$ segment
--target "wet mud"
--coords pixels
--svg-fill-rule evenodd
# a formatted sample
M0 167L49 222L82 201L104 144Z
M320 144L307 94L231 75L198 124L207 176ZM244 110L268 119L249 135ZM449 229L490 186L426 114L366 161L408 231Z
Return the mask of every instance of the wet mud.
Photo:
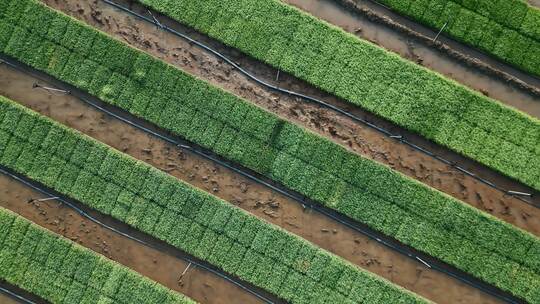
M174 290L179 291L201 303L230 303L234 302L247 303L264 303L231 283L207 271L193 265L182 275L190 263L179 258L162 251L148 247L122 236L94 223L83 217L72 209L65 206L54 200L50 200L42 194L5 175L0 174L0 206L13 211L39 225L74 241L132 269ZM0 303L4 303L1 297Z
M14 298L6 294L0 292L0 303L3 304L16 304L23 303L22 301L14 299Z
M278 94L255 84L237 71L211 55L177 37L159 30L156 26L137 20L100 1L83 2L76 0L47 0L45 2L90 24L132 45L230 91L289 120L319 133L361 155L387 165L407 175L532 233L540 236L540 210L502 192L486 185L473 178L418 151L414 150L367 127L326 109L286 95ZM348 110L354 114L407 137L416 144L459 164L466 169L506 189L535 193L535 191L461 156L350 105L286 74L280 73L278 82L280 86L321 98ZM262 64L176 23L162 19L162 22L179 31L188 33L195 38L212 46L253 72L259 77L273 81L276 77L275 69ZM540 205L540 199L537 194L532 201Z
M456 42L433 43L432 39L438 32L431 32L427 29L397 16L386 9L364 0L284 0L284 1L362 38L372 42L405 58L440 73L488 96L498 100L536 117L540 117L540 81L531 79L528 87L502 65L489 64L477 59L473 50L464 49L457 51L452 47Z
M57 96L48 94L41 90L31 89L35 79L5 66L0 66L0 93L19 102L24 105L82 132L191 184L214 194L267 221L280 226L366 269L438 303L498 303L496 299L446 275L431 269L419 262L406 257L391 249L338 222L304 207L296 202L259 184L254 183L240 175L187 151L183 151L167 143L93 109L72 96ZM19 212L29 212L35 208L24 204L26 197L16 199L19 206L23 206ZM9 186L0 185L0 189L12 193L20 192ZM117 249L123 251L126 245L120 244ZM2 193L1 197L14 196ZM166 267L162 269L175 269Z
M540 0L527 0L527 2L532 6L536 6L534 7L540 8Z

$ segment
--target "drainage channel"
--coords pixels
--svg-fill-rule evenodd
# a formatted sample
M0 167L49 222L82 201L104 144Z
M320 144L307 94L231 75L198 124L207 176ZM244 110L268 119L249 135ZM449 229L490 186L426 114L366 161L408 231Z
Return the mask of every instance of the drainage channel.
M317 204L266 179L247 169L234 165L207 151L153 127L129 115L106 106L98 100L79 91L77 89L54 80L34 70L33 75L40 74L40 78L46 78L47 82L52 84L47 87L57 87L69 92L90 106L116 118L133 127L141 130L172 144L172 147L180 147L209 160L246 178L255 183L261 184L264 188L269 188L292 201L297 205L299 210L301 205L310 211L337 222L351 230L396 252L398 256L406 257L418 266L422 265L422 272L431 271L430 275L445 274L441 277L447 277L446 283L437 287L445 289L451 282L448 277L454 278L464 283L461 288L465 285L481 290L503 300L513 303L520 303L520 301L490 285L480 281L475 278L435 259L418 252L363 225L334 212ZM447 294L440 293L431 295L431 297L438 297L438 302L443 303L449 298ZM424 291L429 293L433 286L429 289L424 287ZM286 224L281 223L286 229L291 230ZM380 274L388 278L389 273ZM393 280L399 280L399 277L393 277ZM75 119L80 121L80 116ZM413 273L414 277L418 276ZM393 273L390 277L392 280Z
M136 230L121 222L92 210L84 205L0 165L0 183L6 186L0 204L5 207L46 228L62 235L110 258L170 288L181 292L202 303L226 303L238 300L247 303L281 303L283 302L263 290L223 272L212 265L189 255L166 243Z

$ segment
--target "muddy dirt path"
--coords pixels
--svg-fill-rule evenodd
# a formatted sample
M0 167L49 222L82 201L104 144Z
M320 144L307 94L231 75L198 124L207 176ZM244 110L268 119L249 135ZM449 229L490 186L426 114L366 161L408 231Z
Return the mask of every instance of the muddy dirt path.
M191 266L181 279L180 276L189 263L166 252L148 247L110 231L88 220L69 208L64 206L53 200L41 202L31 201L45 198L44 195L5 175L0 174L0 205L21 215L37 224L74 241L130 268L170 288L181 292L202 303L230 303L234 302L247 303L263 303L249 293L205 270Z
M528 113L533 116L540 117L540 95L535 95L514 86L500 77L495 77L459 59L454 58L416 37L407 35L386 24L369 18L365 15L358 13L353 13L353 8L345 8L337 3L352 3L378 16L389 16L391 21L400 24L406 22L396 15L389 15L391 12L379 6L375 5L370 1L360 0L282 0L288 3L360 37L376 44L401 56L440 73L482 93ZM416 31L419 25L409 22L406 26ZM540 81L530 80L530 84L540 89ZM473 50L464 54L474 57ZM420 32L428 32L427 28L421 28ZM497 64L494 68L503 69L505 68ZM427 34L434 36L436 32Z
M370 239L362 234L312 210L306 209L296 202L265 187L252 182L244 177L190 152L178 150L175 146L158 139L100 112L86 105L72 96L51 96L40 90L32 90L32 84L37 80L5 66L0 66L0 93L21 103L68 126L78 130L167 172L176 177L216 195L262 218L304 238L362 267L439 303L497 303L494 298L439 272L430 269L421 263L410 259Z
M409 176L451 195L476 207L535 234L540 236L540 210L490 187L463 173L432 158L351 120L333 112L288 96L278 94L256 85L238 72L214 57L179 38L159 30L153 25L136 20L100 1L83 2L76 0L48 1L51 6L62 10L143 50L249 100L293 122L307 127L363 156L385 164ZM465 168L507 189L526 192L534 192L529 188L524 186L465 158L396 127L389 123L326 94L290 76L280 74L280 85L296 91L302 91L310 95L325 99L377 124L390 129L396 134L403 134L417 144L460 164ZM168 25L182 32L187 32L233 58L243 66L255 72L258 76L268 79L274 79L276 75L274 69L250 59L231 49L172 22L164 22ZM540 204L540 196L532 200Z
M535 6L538 8L540 8L540 0L529 0L527 1L530 5Z
M24 303L24 302L17 300L12 297L1 292L0 293L0 303L3 304L15 304Z

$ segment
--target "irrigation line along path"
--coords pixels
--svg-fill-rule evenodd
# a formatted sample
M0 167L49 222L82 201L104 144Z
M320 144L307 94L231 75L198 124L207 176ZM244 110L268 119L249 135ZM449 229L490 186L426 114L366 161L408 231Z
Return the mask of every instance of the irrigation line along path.
M54 194L43 186L20 175L7 168L0 164L0 173L5 175L41 193L50 197L54 197L56 201L72 209L83 217L113 232L150 248L160 251L160 248L152 244L107 224L92 216L58 193ZM239 287L263 301L270 304L274 304L274 302L241 282L225 273L221 272L191 258L183 255L175 255L175 257L179 258L193 265L210 272L213 274L218 276ZM34 303L30 301L29 303Z
M204 44L163 24L148 10L151 17L144 16L121 5L109 0L101 0L104 2L130 14L140 19L153 24L165 31L169 32L194 44L211 53L224 61L236 69L250 79L263 86L275 91L305 100L309 101L329 109L376 130L384 135L423 153L487 185L510 196L514 197L539 209L540 205L526 199L524 197L532 197L532 193L525 193L503 188L486 179L479 176L474 173L469 171L455 163L440 156L407 140L404 136L393 133L364 119L326 102L322 100L296 92L278 87L258 78L224 55Z
M32 304L36 304L37 303L25 297L24 296L12 291L1 286L0 287L0 292L5 294L14 299L22 303Z
M336 3L350 13L366 18L370 21L413 39L418 41L421 45L439 53L451 60L456 61L468 68L474 68L490 78L494 78L500 81L508 83L516 89L536 97L540 97L540 78L508 63L506 63L479 49L451 38L442 33L437 37L438 29L429 27L422 24L416 20L412 20L405 15L399 13L374 0L326 0L326 2Z
M320 213L334 220L407 257L423 264L427 267L445 274L508 303L524 303L522 300L494 286L476 278L471 275L420 251L406 245L371 228L366 225L349 218L310 199L268 179L255 172L240 165L232 163L195 144L189 142L179 137L172 137L165 131L152 130L135 121L137 118L128 113L123 116L110 110L86 97L87 94L72 86L43 73L10 59L3 58L4 63L26 74L56 86L61 85L65 92L79 99L83 102L96 109L149 134L174 145L180 149L184 149L218 164L255 182L271 189L289 198L303 206ZM118 112L125 113L122 109Z
M366 0L366 1L383 8L396 15L412 23L425 28L432 32L434 37L432 41L435 42L439 36L449 40L464 48L473 50L489 58L502 65L510 68L536 80L540 80L540 77L527 72L521 68L508 62L505 62L491 54L471 45L460 41L442 32L450 21L457 16L452 16L442 27L440 30L435 29L429 26L423 24L409 16L399 13L394 9L376 0ZM536 87L532 84L524 80L513 72L503 71L499 70L500 72L504 73L536 91ZM447 43L439 42L455 52L470 56L459 50L456 49ZM403 26L418 34L425 35L404 24L400 23ZM497 69L486 62L483 62L496 72ZM474 60L484 61L483 60L474 56L470 57ZM342 0L337 3L343 4ZM392 19L390 16L386 16Z

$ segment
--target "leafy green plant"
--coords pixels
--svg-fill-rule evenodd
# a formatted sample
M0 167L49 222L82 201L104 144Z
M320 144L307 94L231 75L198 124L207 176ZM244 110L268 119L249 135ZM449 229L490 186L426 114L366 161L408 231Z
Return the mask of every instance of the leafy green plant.
M182 295L144 277L122 265L79 245L72 241L55 234L6 209L0 207L0 278L10 283L18 286L52 303L195 303L190 299Z

